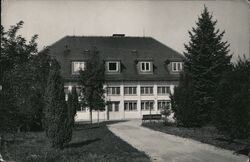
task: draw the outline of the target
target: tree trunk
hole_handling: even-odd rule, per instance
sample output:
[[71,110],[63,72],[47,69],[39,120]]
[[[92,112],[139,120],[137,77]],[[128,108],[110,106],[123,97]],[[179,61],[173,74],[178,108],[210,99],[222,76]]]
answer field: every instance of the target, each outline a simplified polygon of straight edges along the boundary
[[99,108],[98,110],[98,127],[99,125]]
[[[149,107],[150,109],[150,116],[151,114],[151,107]],[[151,116],[150,118],[150,124],[151,122]]]
[[92,108],[90,108],[90,122],[92,126]]
[[107,106],[107,120],[109,120],[109,108]]

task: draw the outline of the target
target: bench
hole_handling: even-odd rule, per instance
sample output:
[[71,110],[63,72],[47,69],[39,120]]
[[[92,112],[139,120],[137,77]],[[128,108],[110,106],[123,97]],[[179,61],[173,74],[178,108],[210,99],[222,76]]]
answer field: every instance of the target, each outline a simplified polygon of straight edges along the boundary
[[153,121],[158,120],[156,121],[162,120],[162,115],[160,114],[146,114],[148,115],[143,115],[142,120],[142,121],[151,120],[155,120]]

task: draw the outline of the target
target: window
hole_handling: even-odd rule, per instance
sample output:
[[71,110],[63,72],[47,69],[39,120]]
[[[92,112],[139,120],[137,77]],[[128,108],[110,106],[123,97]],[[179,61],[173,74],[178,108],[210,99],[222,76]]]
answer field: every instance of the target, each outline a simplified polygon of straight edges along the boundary
[[145,72],[150,72],[151,70],[151,62],[140,62],[140,71]]
[[153,87],[141,87],[141,94],[153,94]]
[[160,101],[158,101],[158,110],[160,110],[164,108],[170,108],[170,101],[164,100]]
[[72,64],[72,74],[79,74],[80,69],[81,70],[84,70],[85,68],[85,62],[81,61],[73,61]]
[[154,101],[148,100],[150,101],[141,101],[141,110],[153,110],[154,108],[153,109]]
[[114,111],[118,112],[119,110],[119,102],[115,102],[114,105]]
[[136,111],[137,109],[137,101],[124,101],[124,110],[127,111]]
[[108,102],[107,105],[108,111],[111,112],[113,111],[118,112],[119,110],[119,102]]
[[108,87],[107,90],[107,94],[110,95],[120,95],[120,87]]
[[158,86],[157,89],[157,94],[170,94],[170,87],[168,86]]
[[124,87],[124,94],[127,95],[136,95],[137,94],[136,90],[138,89],[135,87]]
[[111,102],[107,104],[107,107],[109,112],[114,110],[112,108],[112,103]]
[[108,72],[119,72],[119,62],[117,61],[109,61],[108,63],[107,61],[107,66]]
[[177,72],[182,71],[183,67],[183,66],[182,62],[172,62],[172,71]]

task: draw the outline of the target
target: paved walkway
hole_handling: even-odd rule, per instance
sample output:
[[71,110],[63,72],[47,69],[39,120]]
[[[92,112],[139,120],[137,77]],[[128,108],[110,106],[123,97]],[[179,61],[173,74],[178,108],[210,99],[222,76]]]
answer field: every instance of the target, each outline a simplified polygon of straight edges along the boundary
[[140,126],[141,122],[140,120],[132,120],[130,121],[117,123],[115,124],[109,125],[109,128],[113,133],[139,150],[143,151],[151,157],[152,161],[163,162],[247,162],[247,156],[239,155],[240,156],[234,155],[233,156],[233,152],[215,147],[211,145],[205,144],[189,139],[187,139],[171,135],[156,131],[146,128]]

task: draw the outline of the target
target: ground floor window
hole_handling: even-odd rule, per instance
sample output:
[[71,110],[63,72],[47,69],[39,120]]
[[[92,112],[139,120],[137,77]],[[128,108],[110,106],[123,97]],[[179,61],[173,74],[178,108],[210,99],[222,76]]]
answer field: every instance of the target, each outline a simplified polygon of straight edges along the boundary
[[107,106],[109,112],[112,111],[112,105],[113,107],[112,103],[108,103]]
[[108,101],[107,106],[109,112],[115,111],[113,112],[118,112],[119,110],[119,102],[109,102]]
[[170,108],[170,101],[166,100],[160,100],[162,101],[158,101],[158,110],[160,110],[164,108],[168,108],[166,109]]
[[137,101],[125,101],[124,104],[124,110],[127,111],[136,111],[137,109]]
[[148,100],[146,101],[141,101],[141,110],[153,110],[154,108],[153,109],[154,103],[154,101],[152,100]]

